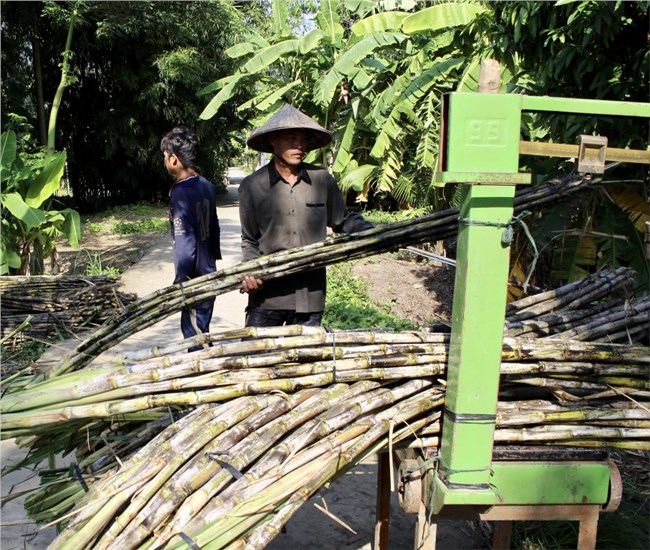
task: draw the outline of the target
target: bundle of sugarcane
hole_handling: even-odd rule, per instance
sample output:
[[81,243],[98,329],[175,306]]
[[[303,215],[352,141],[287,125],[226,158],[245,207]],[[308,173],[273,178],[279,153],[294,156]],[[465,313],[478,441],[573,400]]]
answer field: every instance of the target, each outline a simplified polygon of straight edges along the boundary
[[[174,424],[122,464],[120,468],[98,480],[66,519],[71,522],[52,548],[151,548],[170,541],[166,548],[180,548],[190,540],[197,546],[263,548],[298,506],[320,487],[369,454],[397,446],[438,447],[443,387],[425,378],[391,384],[368,381],[302,390],[290,395],[243,396],[221,405],[202,405]],[[565,406],[544,402],[499,403],[495,443],[527,442],[549,444],[578,444],[648,449],[650,414],[626,400],[600,407],[587,405]]]
[[[42,521],[59,518],[82,496],[81,478],[90,489],[71,517],[73,522],[61,539],[62,547],[129,547],[125,541],[139,540],[148,547],[152,535],[186,533],[202,545],[229,534],[229,542],[254,546],[256,540],[267,541],[298,505],[328,479],[359,461],[371,447],[349,455],[336,468],[328,469],[333,454],[301,464],[286,474],[269,457],[275,452],[298,456],[301,452],[274,439],[266,442],[264,458],[253,464],[248,457],[258,438],[276,437],[278,424],[289,433],[310,433],[322,438],[319,428],[332,422],[322,417],[303,428],[293,417],[307,423],[314,417],[291,412],[304,396],[319,400],[320,407],[335,407],[341,430],[348,434],[355,430],[352,418],[363,405],[347,394],[337,397],[338,389],[354,387],[393,396],[359,419],[362,439],[383,413],[385,418],[398,418],[391,407],[403,405],[396,389],[413,383],[419,388],[434,388],[436,403],[422,416],[413,416],[392,427],[402,445],[436,448],[439,443],[440,418],[445,367],[449,335],[420,332],[329,332],[324,329],[294,326],[263,329],[250,328],[201,336],[124,356],[125,365],[89,367],[2,397],[4,436],[29,435],[33,461],[46,454],[76,447],[78,471],[55,482],[29,501],[32,515]],[[592,446],[649,449],[648,408],[648,372],[650,361],[647,348],[612,344],[506,338],[503,349],[501,390],[495,444]],[[168,443],[150,436],[172,420],[166,406],[185,407],[196,404],[199,408],[173,423],[163,432],[171,437]],[[218,432],[214,435],[215,447],[206,441],[212,421],[197,421],[198,411],[214,411]],[[383,423],[382,433],[373,438],[372,453],[387,447],[391,429]],[[261,416],[232,427],[244,405]],[[155,416],[150,428],[135,420],[145,410]],[[276,499],[279,486],[302,497]],[[212,345],[198,352],[184,353],[188,346],[201,342]],[[253,439],[240,440],[242,430],[256,430]],[[119,463],[123,464],[97,481],[96,476]],[[247,524],[240,523],[243,510],[252,511]],[[561,402],[539,401],[540,396],[556,396]],[[307,476],[307,472],[329,472],[324,478]],[[231,495],[249,495],[243,502],[232,501]],[[242,482],[231,469],[245,474]],[[201,478],[203,472],[218,486]],[[115,423],[120,431],[115,444]],[[421,402],[432,403],[431,394]]]
[[180,535],[194,539],[200,548],[209,544],[220,547],[239,540],[283,508],[293,509],[324,484],[364,456],[391,442],[395,444],[429,422],[430,412],[441,406],[442,394],[431,381],[415,380],[391,385],[374,382],[363,382],[302,390],[291,395],[278,394],[261,397],[242,397],[225,404],[201,406],[173,424],[123,464],[121,468],[95,483],[70,518],[70,523],[51,548],[128,548],[157,546],[170,538],[170,544],[184,544]]
[[[338,237],[325,242],[277,253],[253,260],[180,284],[171,286],[145,296],[126,308],[118,315],[109,320],[98,330],[45,375],[52,376],[80,368],[87,364],[95,357],[115,344],[189,305],[199,303],[211,297],[239,289],[245,275],[254,275],[267,280],[294,274],[397,249],[407,245],[439,240],[455,235],[458,228],[458,209],[450,209],[414,219],[389,224],[349,236]],[[519,215],[530,209],[537,209],[560,202],[568,196],[589,186],[583,178],[572,178],[527,188],[517,192],[515,199],[515,214]]]
[[650,317],[650,296],[646,294],[638,297],[634,297],[635,273],[631,268],[621,267],[613,271],[603,270],[577,281],[552,290],[525,297],[509,304],[506,309],[506,334],[512,336],[567,338],[578,340],[591,340],[606,339],[611,342],[635,342],[647,341],[649,335]]
[[[444,375],[449,335],[423,332],[330,331],[317,327],[294,326],[269,329],[239,329],[225,334],[204,334],[155,352],[160,355],[131,365],[112,365],[85,369],[61,375],[4,395],[0,401],[2,419],[1,434],[3,438],[38,434],[58,424],[84,421],[175,405],[183,406],[228,400],[246,394],[296,390],[307,387],[321,387],[332,383],[365,380],[391,380]],[[552,387],[559,385],[581,395],[581,377],[592,377],[587,391],[606,390],[608,382],[633,395],[644,397],[647,392],[648,357],[647,348],[612,344],[549,340],[521,340],[506,338],[502,358],[504,365],[512,365],[507,372],[509,378],[518,377],[518,384],[532,385],[536,383],[531,375],[540,376]],[[206,342],[213,345],[192,353],[181,353],[192,343]],[[603,369],[596,378],[590,363]]]
[[29,324],[12,338],[10,343],[15,344],[17,339],[21,340],[27,337],[46,339],[63,334],[73,333],[90,324],[100,324],[137,299],[135,295],[118,290],[119,278],[107,276],[77,277],[64,276],[0,277],[0,301],[2,321],[1,329],[3,338],[20,326],[26,318],[30,318]]

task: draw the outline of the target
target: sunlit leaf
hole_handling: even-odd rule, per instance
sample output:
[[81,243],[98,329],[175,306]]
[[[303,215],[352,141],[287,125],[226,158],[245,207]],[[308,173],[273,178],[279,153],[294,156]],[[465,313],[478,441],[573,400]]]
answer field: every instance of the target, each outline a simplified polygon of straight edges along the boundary
[[312,30],[300,39],[299,50],[300,54],[304,55],[312,51],[316,47],[320,44],[324,36],[323,32],[317,28]]
[[344,4],[346,9],[352,12],[358,16],[358,17],[362,17],[373,10],[377,5],[377,0],[345,0]]
[[330,71],[326,74],[317,87],[317,99],[320,105],[327,105],[331,100],[342,78],[357,68],[357,65],[365,58],[376,50],[387,46],[399,44],[406,38],[403,34],[378,32],[366,37],[346,51],[336,62]]
[[635,228],[640,232],[645,232],[646,223],[650,221],[650,215],[648,203],[646,199],[633,189],[627,188],[609,190],[609,194],[615,201],[628,215]]
[[212,92],[221,89],[227,85],[239,80],[248,75],[239,74],[235,74],[220,79],[211,84],[206,86],[198,91],[196,95],[205,95]]
[[29,230],[29,228],[36,227],[44,223],[46,220],[45,214],[39,209],[28,206],[18,193],[9,193],[2,195],[2,206],[8,209],[10,213],[25,224]]
[[347,120],[338,148],[335,160],[332,169],[336,173],[340,173],[346,169],[352,157],[352,145],[356,122],[351,114]]
[[282,99],[285,94],[292,89],[302,84],[302,80],[298,79],[269,94],[266,98],[257,104],[256,107],[259,110],[265,110],[281,99]]
[[200,119],[207,120],[213,117],[217,113],[221,106],[235,94],[241,82],[251,75],[241,74],[234,78],[214,96],[199,116]]
[[62,229],[72,248],[76,250],[80,249],[81,231],[81,222],[79,214],[74,210],[70,209],[66,209],[61,211],[61,212],[65,218]]
[[341,26],[337,10],[338,10],[339,0],[320,0],[320,8],[317,14],[317,22],[324,35],[329,43],[338,46],[340,45],[343,34],[343,27]]
[[267,47],[263,49],[253,57],[245,63],[241,69],[241,73],[255,73],[267,69],[276,61],[283,56],[291,53],[295,53],[299,51],[300,40],[296,39],[288,39]]
[[411,15],[404,20],[402,28],[403,32],[410,34],[435,31],[441,29],[465,25],[471,22],[478,14],[486,12],[487,8],[477,3],[446,3],[436,5],[422,10]]
[[288,18],[287,15],[287,5],[285,0],[273,0],[272,9],[274,32],[276,36],[285,36],[288,34],[287,23]]
[[245,56],[254,53],[257,49],[252,43],[248,42],[244,42],[235,45],[225,50],[226,55],[231,58],[237,58]]
[[410,15],[408,12],[386,12],[377,14],[360,20],[353,25],[350,29],[353,34],[357,36],[364,36],[372,33],[386,31],[400,31],[403,20]]
[[344,193],[351,189],[359,192],[364,189],[364,184],[377,172],[378,167],[374,165],[362,165],[348,173],[340,180],[339,185],[341,189]]
[[58,152],[49,154],[41,171],[30,185],[25,198],[25,203],[31,207],[38,208],[58,190],[60,185],[60,181],[63,175],[66,158],[66,152]]

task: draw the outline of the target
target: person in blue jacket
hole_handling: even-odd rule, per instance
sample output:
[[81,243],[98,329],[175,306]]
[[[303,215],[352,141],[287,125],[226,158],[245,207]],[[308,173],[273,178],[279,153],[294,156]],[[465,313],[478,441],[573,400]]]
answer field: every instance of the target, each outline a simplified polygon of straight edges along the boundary
[[[160,149],[163,154],[165,170],[175,179],[169,191],[170,203],[170,217],[174,256],[175,274],[174,283],[182,283],[203,275],[216,271],[216,260],[221,259],[220,242],[220,229],[217,215],[215,186],[197,172],[196,161],[199,145],[199,140],[195,132],[184,126],[172,128],[161,140]],[[185,308],[181,312],[181,329],[184,337],[188,338],[200,333],[208,333],[214,305],[214,298]],[[188,351],[200,350],[202,346],[193,346]]]

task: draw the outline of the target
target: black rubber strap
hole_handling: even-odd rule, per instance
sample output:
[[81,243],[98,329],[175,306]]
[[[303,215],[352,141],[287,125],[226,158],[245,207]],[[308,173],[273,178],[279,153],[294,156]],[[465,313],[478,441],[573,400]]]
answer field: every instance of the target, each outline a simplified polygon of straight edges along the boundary
[[226,453],[208,453],[207,456],[229,472],[235,479],[239,479],[243,477],[242,473],[230,464],[217,457],[228,454]]
[[458,423],[475,423],[479,422],[494,423],[496,422],[496,414],[479,414],[457,413],[451,410],[444,406],[444,414],[448,416],[453,422]]
[[89,488],[84,479],[83,480],[83,476],[82,472],[77,463],[73,463],[72,466],[74,469],[75,474],[85,492],[89,492]]

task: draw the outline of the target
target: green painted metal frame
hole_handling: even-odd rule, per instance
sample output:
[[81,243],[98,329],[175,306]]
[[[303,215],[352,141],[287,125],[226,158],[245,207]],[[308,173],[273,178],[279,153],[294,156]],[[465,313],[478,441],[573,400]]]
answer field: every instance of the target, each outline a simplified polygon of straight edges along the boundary
[[518,173],[519,155],[519,131],[522,111],[531,110],[601,115],[650,117],[650,104],[500,94],[452,93],[445,97],[443,123],[442,170],[437,181],[468,183],[459,216],[456,276],[452,315],[452,330],[447,380],[445,411],[437,472],[432,478],[430,509],[435,514],[446,505],[549,504],[604,504],[607,499],[610,477],[608,465],[599,463],[531,462],[492,462],[492,455],[498,393],[509,262],[509,244],[502,239],[503,232],[512,218],[515,184],[530,182],[530,175]]

